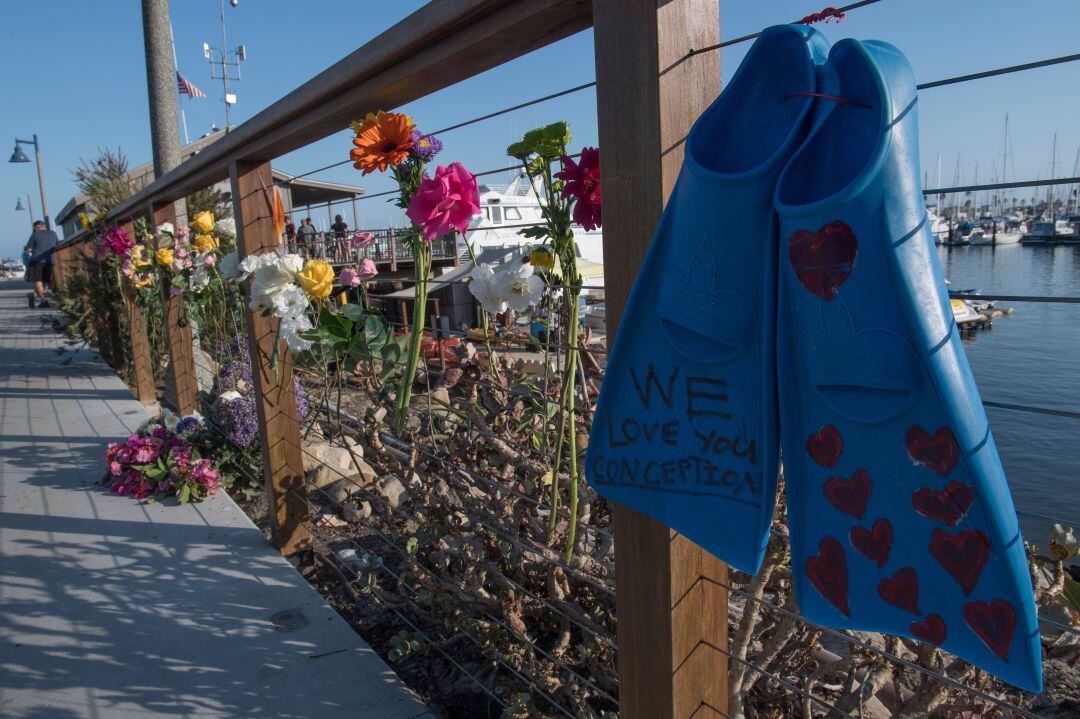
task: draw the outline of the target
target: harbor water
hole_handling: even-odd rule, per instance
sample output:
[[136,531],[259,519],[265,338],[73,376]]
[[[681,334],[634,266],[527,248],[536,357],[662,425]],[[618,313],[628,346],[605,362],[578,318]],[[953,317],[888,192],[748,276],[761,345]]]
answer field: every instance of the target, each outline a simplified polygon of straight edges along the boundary
[[[1014,308],[1013,314],[994,321],[991,328],[966,334],[964,345],[983,399],[1080,413],[1080,304],[1014,302],[1001,301],[997,306]],[[988,407],[987,412],[1018,511],[1025,540],[1045,549],[1051,520],[1065,520],[1080,529],[1080,419]],[[1037,295],[1080,297],[1080,247],[1028,247],[1014,244],[998,246],[939,247],[940,262],[953,290],[974,289],[984,294]]]

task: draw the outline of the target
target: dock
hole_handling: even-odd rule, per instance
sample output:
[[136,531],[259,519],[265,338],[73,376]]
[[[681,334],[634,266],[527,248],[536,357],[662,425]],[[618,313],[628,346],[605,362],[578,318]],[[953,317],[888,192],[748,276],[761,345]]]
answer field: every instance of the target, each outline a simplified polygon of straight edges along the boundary
[[150,415],[92,349],[62,354],[63,338],[41,321],[52,309],[29,309],[23,280],[0,280],[0,716],[22,719],[141,719],[157,717],[228,717],[418,719],[434,716],[383,661],[266,540],[258,529],[224,492],[196,505],[149,504],[109,494],[100,484],[106,444],[122,439]]

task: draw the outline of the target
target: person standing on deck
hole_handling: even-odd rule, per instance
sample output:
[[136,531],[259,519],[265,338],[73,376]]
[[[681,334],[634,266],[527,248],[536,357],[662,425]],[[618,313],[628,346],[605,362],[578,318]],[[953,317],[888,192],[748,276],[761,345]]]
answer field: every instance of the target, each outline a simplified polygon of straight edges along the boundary
[[26,273],[26,281],[33,283],[35,287],[34,292],[28,293],[29,307],[35,307],[35,297],[38,307],[49,307],[46,293],[51,282],[53,263],[53,253],[59,241],[55,232],[47,228],[44,221],[38,220],[33,223],[33,231],[24,249],[31,254]]
[[306,252],[309,257],[314,257],[318,256],[316,252],[316,229],[312,224],[311,217],[307,217],[302,220],[301,225],[297,232],[301,246],[305,248]]
[[289,215],[285,215],[285,220],[284,233],[288,252],[293,253],[295,252],[295,248],[296,228]]
[[347,249],[346,238],[349,228],[341,215],[336,215],[333,223],[331,227],[335,241],[335,251],[336,259],[343,261],[347,261]]

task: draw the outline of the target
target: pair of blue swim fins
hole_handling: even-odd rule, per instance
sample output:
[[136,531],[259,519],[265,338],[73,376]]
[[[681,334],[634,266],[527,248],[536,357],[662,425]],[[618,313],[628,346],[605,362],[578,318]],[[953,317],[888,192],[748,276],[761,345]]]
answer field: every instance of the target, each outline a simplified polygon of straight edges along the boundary
[[919,182],[916,89],[912,68],[899,49],[882,42],[845,39],[830,48],[819,31],[795,25],[769,28],[756,41],[724,92],[700,117],[686,140],[684,165],[622,317],[596,410],[585,465],[588,482],[603,496],[661,521],[741,571],[757,572],[770,535],[782,447],[796,599],[804,616],[822,625],[908,636],[936,645],[1025,690],[1042,691],[1041,650],[1031,582],[1015,510],[982,404],[960,342],[933,243]]

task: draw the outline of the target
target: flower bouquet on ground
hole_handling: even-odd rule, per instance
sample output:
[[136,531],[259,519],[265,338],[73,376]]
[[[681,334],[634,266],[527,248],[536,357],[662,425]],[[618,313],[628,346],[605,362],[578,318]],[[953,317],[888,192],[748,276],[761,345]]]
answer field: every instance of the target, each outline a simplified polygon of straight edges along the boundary
[[173,495],[180,503],[199,502],[218,491],[219,473],[210,460],[201,457],[195,445],[199,434],[205,431],[205,426],[197,415],[180,417],[166,410],[163,416],[147,421],[123,443],[109,443],[105,457],[107,469],[103,482],[115,494],[154,501]]

